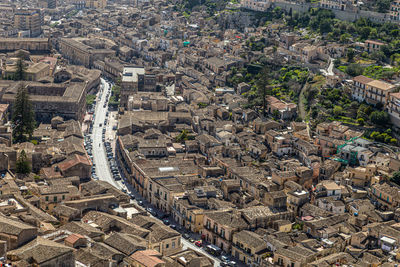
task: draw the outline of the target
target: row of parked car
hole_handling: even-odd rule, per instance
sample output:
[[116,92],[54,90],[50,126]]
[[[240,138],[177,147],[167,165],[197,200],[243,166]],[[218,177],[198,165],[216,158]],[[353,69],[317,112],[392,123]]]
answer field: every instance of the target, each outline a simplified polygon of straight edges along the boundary
[[[91,137],[89,136],[91,135],[86,135],[84,139],[84,146],[87,152],[87,153],[91,160],[93,162],[93,155],[92,148],[93,150],[92,144],[93,142]],[[96,174],[96,165],[93,163],[92,167],[91,171],[91,175],[93,179],[98,180],[98,178]]]

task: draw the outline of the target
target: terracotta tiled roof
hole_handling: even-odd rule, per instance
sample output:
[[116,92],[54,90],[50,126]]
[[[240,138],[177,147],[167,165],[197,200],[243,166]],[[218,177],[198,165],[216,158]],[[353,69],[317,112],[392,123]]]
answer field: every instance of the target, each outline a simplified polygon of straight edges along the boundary
[[157,257],[159,257],[162,255],[158,252],[154,250],[144,250],[142,251],[138,251],[131,255],[130,257],[134,260],[147,267],[154,267],[158,265],[156,264],[161,264],[166,263]]
[[370,78],[362,75],[360,75],[355,77],[354,76],[353,81],[354,81],[364,84],[366,84],[374,80]]
[[79,239],[85,238],[85,237],[79,234],[75,234],[75,233],[70,235],[65,239],[65,243],[75,244]]
[[75,154],[74,155],[72,158],[73,159],[63,161],[62,163],[58,164],[58,166],[61,171],[65,171],[74,166],[80,164],[91,165],[91,164],[87,158],[83,156]]

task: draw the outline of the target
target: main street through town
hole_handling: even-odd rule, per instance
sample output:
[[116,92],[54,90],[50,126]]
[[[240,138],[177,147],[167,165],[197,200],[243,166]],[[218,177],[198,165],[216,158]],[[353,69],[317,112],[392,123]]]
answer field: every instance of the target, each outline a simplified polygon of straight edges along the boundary
[[93,143],[93,160],[95,165],[96,173],[100,180],[106,181],[118,189],[122,189],[120,184],[117,183],[113,178],[111,174],[106,155],[104,144],[102,137],[103,125],[106,118],[107,108],[107,104],[109,96],[107,98],[107,92],[110,88],[111,84],[103,79],[101,79],[101,90],[98,95],[94,116],[93,131],[92,137]]
[[[98,94],[94,113],[93,130],[92,136],[93,144],[93,162],[95,165],[96,174],[99,180],[105,181],[109,183],[120,190],[125,190],[130,194],[135,196],[135,200],[131,201],[138,205],[138,200],[142,199],[132,187],[127,184],[125,185],[120,181],[115,181],[109,167],[109,165],[104,144],[105,140],[111,143],[115,142],[115,130],[111,129],[113,125],[108,124],[104,125],[104,123],[107,117],[108,107],[108,101],[112,93],[106,94],[111,90],[112,84],[104,79],[101,79],[100,89]],[[221,265],[221,260],[210,255],[204,250],[204,247],[200,248],[195,245],[188,240],[182,237],[181,242],[184,249],[189,248],[201,253],[214,260],[214,266],[217,267]],[[149,208],[156,209],[150,204],[143,199],[143,204],[144,208]],[[103,129],[106,129],[105,137],[103,142]],[[107,121],[111,120],[112,115],[108,115],[109,119]],[[200,237],[192,235],[193,238]],[[111,147],[116,147],[113,143]]]

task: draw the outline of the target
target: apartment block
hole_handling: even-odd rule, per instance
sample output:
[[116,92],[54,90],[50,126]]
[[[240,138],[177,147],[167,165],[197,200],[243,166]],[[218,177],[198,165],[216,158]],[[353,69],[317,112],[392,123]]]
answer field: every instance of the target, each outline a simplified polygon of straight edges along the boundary
[[354,78],[353,79],[352,97],[360,102],[365,101],[369,104],[376,105],[379,103],[386,107],[387,102],[389,98],[389,93],[394,92],[395,86],[389,83],[379,80],[375,80],[362,75],[361,75]]
[[40,10],[17,10],[14,15],[14,27],[19,30],[28,31],[29,31],[29,36],[31,37],[35,37],[40,35],[41,34],[41,30],[42,20]]

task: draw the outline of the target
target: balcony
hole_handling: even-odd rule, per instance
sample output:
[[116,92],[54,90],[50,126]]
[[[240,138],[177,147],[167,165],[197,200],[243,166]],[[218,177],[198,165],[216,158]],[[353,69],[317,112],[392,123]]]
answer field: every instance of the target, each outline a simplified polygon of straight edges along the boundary
[[234,247],[238,250],[240,251],[248,257],[246,258],[252,258],[254,255],[251,254],[251,250],[250,249],[246,249],[242,248],[237,244],[234,244]]

